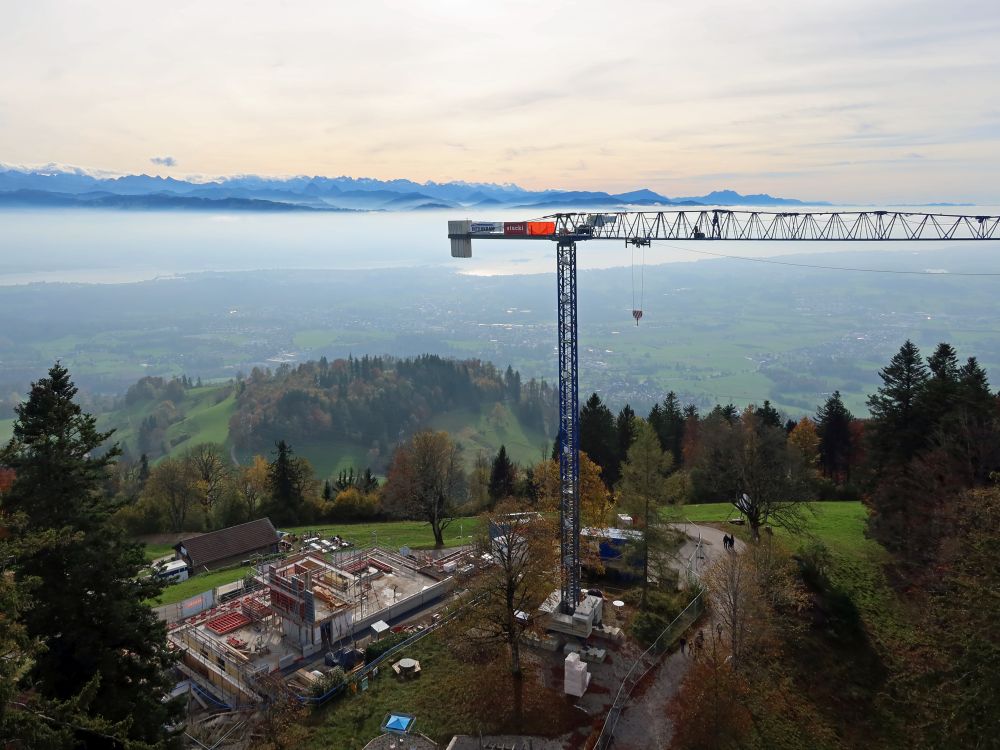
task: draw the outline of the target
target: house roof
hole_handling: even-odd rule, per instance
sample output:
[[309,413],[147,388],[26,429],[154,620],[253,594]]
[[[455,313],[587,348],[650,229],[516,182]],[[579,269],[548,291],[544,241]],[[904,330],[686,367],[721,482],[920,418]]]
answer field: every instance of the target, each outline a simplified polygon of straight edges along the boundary
[[223,559],[249,553],[278,543],[279,537],[268,517],[208,533],[181,541],[174,547],[179,553],[182,546],[193,567],[204,565]]

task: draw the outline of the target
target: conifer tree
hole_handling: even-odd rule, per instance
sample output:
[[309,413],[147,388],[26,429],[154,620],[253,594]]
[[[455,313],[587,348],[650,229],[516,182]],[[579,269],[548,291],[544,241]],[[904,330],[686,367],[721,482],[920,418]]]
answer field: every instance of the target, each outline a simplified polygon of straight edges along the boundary
[[852,451],[851,438],[851,424],[853,416],[843,403],[839,390],[833,393],[817,411],[815,422],[816,432],[819,438],[819,448],[820,464],[825,475],[836,481],[848,481],[850,477],[850,459]]
[[628,452],[626,463],[622,466],[622,477],[618,487],[620,493],[622,506],[630,512],[643,535],[638,546],[643,568],[642,587],[642,604],[646,601],[651,556],[659,554],[666,536],[666,529],[659,512],[667,500],[667,490],[666,479],[672,467],[672,455],[664,452],[655,433],[648,424],[640,420],[635,423],[636,437]]
[[587,454],[602,470],[602,476],[608,483],[608,472],[613,469],[617,450],[614,415],[595,392],[580,411],[579,428],[579,449]]
[[616,453],[614,465],[610,468],[607,483],[612,486],[617,482],[621,475],[621,467],[627,457],[628,451],[635,437],[635,413],[627,403],[619,413],[615,421],[616,443]]
[[174,659],[167,651],[165,628],[144,601],[155,597],[163,587],[150,577],[139,575],[146,565],[141,545],[129,541],[109,517],[117,509],[115,500],[101,491],[105,472],[119,453],[117,445],[104,448],[112,433],[98,431],[94,417],[84,413],[74,400],[77,392],[66,369],[57,363],[44,378],[33,384],[28,400],[18,407],[12,438],[0,455],[0,463],[15,471],[14,483],[0,500],[0,515],[23,518],[23,525],[13,538],[22,542],[31,535],[41,535],[58,543],[27,548],[15,559],[14,574],[17,579],[33,581],[38,594],[22,617],[25,635],[43,647],[34,657],[29,676],[40,696],[55,702],[71,701],[77,710],[135,742],[152,745],[167,741],[164,727],[176,718],[178,706],[162,699],[172,683],[165,672]]
[[294,455],[291,447],[285,440],[279,440],[276,444],[274,460],[270,463],[268,476],[271,494],[271,500],[266,508],[267,514],[275,525],[289,524],[299,520],[305,500],[306,485],[310,477],[303,462]]
[[870,448],[876,465],[906,464],[925,443],[927,423],[920,409],[921,396],[928,379],[928,368],[921,359],[919,349],[908,339],[879,374],[884,384],[867,400],[871,415]]
[[502,444],[492,463],[491,468],[488,488],[488,492],[491,502],[494,503],[513,496],[516,479],[516,468],[509,458],[504,444]]

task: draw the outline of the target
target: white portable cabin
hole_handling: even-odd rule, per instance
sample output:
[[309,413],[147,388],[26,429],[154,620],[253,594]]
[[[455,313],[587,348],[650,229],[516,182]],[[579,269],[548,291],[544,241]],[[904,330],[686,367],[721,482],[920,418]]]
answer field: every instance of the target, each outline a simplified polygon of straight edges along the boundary
[[156,577],[174,583],[187,580],[189,576],[189,568],[186,562],[182,560],[176,560],[168,563],[161,567],[156,573]]

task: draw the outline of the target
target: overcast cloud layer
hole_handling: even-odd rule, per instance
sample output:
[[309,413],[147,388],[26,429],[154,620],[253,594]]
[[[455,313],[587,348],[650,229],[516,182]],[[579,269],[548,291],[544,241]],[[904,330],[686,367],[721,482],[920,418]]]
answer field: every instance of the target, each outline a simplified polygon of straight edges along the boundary
[[5,3],[0,38],[0,161],[14,163],[58,162],[157,174],[297,173],[444,180],[516,182],[527,187],[626,189],[645,186],[670,195],[698,194],[714,187],[840,201],[1000,201],[1000,4],[993,0],[918,1],[872,0],[677,3],[522,0],[491,3],[449,0],[390,2],[200,0],[171,2],[36,0]]

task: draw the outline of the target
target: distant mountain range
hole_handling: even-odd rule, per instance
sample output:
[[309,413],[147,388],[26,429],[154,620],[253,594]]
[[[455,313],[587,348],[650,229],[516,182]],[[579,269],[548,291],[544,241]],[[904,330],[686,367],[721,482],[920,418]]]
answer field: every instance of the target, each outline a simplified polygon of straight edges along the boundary
[[233,176],[207,181],[198,181],[146,175],[107,176],[72,167],[53,166],[38,168],[0,166],[0,207],[68,207],[152,210],[293,211],[402,211],[459,208],[584,209],[614,209],[629,206],[775,206],[830,205],[826,202],[774,197],[766,194],[743,195],[731,190],[715,191],[703,196],[670,198],[645,188],[616,194],[599,191],[528,190],[512,184],[450,182],[444,183],[364,178],[307,176],[272,178],[250,175]]

